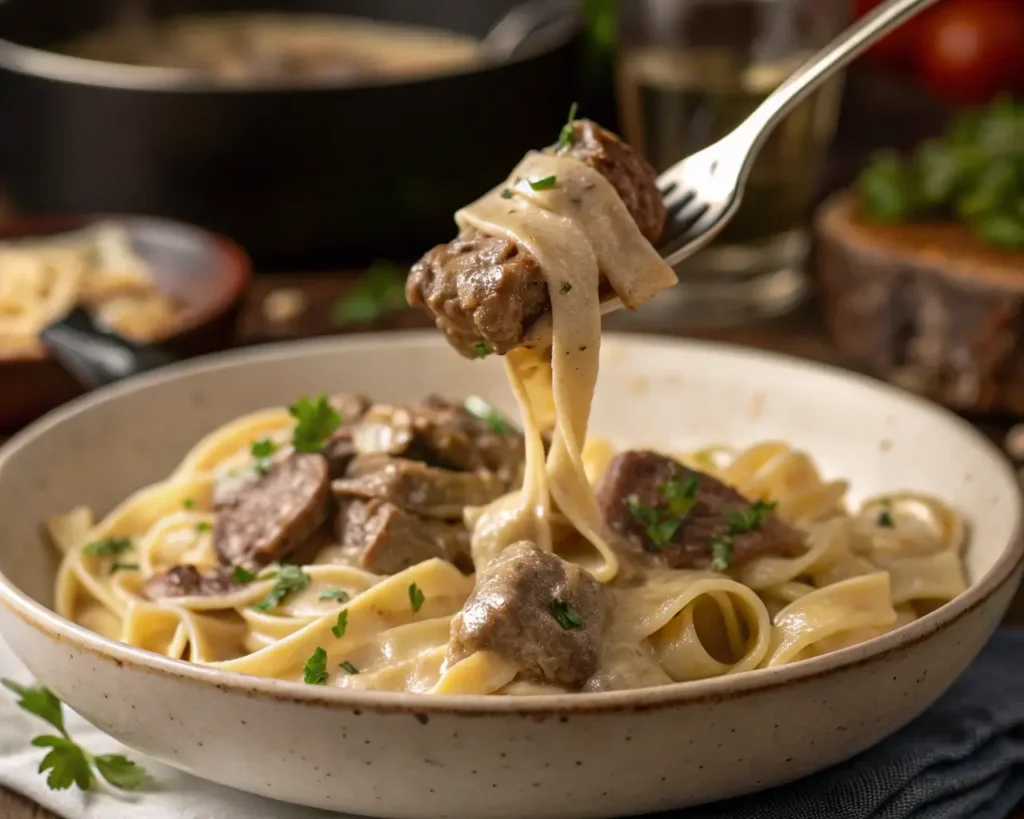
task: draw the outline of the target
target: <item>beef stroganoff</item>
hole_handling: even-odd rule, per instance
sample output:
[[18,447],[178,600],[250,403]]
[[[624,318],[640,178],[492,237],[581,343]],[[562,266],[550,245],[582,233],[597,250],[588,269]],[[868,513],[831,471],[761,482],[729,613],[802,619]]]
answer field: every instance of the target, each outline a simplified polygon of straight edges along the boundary
[[462,401],[430,396],[414,405],[392,406],[355,394],[299,398],[292,407],[255,412],[214,431],[194,447],[168,479],[139,491],[97,522],[85,506],[47,522],[64,555],[55,593],[59,613],[106,636],[168,656],[237,672],[346,688],[442,694],[520,694],[627,689],[707,678],[791,663],[867,640],[901,626],[964,591],[964,523],[943,501],[909,491],[872,498],[850,509],[845,481],[825,479],[807,454],[785,442],[768,441],[737,451],[721,445],[684,453],[618,449],[587,432],[600,351],[600,300],[614,295],[634,309],[676,281],[653,248],[666,218],[649,166],[627,146],[595,124],[570,118],[555,147],[528,154],[505,182],[456,215],[459,237],[430,251],[413,269],[406,289],[411,303],[429,310],[456,350],[470,358],[501,354],[519,410],[518,425],[475,396]]

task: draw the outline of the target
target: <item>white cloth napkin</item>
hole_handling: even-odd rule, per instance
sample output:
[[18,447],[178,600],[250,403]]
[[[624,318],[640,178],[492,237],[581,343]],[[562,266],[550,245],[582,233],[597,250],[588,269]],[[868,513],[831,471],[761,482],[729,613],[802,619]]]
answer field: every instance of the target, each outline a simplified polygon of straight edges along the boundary
[[[15,697],[5,689],[0,689],[0,784],[20,793],[65,819],[236,819],[345,819],[341,814],[294,806],[255,796],[195,778],[124,747],[65,708],[65,722],[72,738],[92,753],[121,753],[145,767],[153,780],[146,790],[127,794],[99,785],[86,794],[73,787],[65,791],[51,791],[37,768],[47,749],[34,747],[29,743],[35,735],[53,732],[45,722],[24,712],[17,706]],[[32,676],[0,639],[0,677],[32,685]]]

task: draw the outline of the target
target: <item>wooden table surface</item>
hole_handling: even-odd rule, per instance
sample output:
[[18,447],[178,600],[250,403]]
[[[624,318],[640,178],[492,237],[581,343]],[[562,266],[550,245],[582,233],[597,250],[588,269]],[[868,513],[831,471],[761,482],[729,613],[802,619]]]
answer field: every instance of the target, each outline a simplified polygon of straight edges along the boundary
[[[332,318],[332,307],[352,286],[352,277],[324,274],[304,274],[289,276],[270,276],[257,279],[240,314],[237,325],[236,342],[241,345],[323,335],[367,328],[340,328]],[[842,357],[829,342],[814,304],[810,303],[798,312],[783,318],[747,324],[740,328],[692,331],[661,330],[674,334],[720,340],[781,352],[839,366],[845,365]],[[0,788],[0,819],[56,819],[52,814],[8,790]],[[969,418],[977,427],[1001,445],[1011,420],[996,418]],[[1006,618],[1006,625],[1024,628],[1024,596],[1019,594]],[[390,323],[402,329],[427,326],[418,314],[409,313],[396,318]],[[281,321],[282,303],[290,308],[301,307],[297,314]],[[1023,804],[1015,818],[1024,819]]]

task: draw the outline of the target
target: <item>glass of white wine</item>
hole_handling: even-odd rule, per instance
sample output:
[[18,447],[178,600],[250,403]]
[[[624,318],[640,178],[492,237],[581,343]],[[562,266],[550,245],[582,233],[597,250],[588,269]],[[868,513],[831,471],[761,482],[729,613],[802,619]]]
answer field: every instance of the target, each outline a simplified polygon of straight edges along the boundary
[[[617,92],[624,135],[660,171],[726,135],[805,60],[842,30],[849,18],[848,0],[619,0],[618,11]],[[806,100],[775,129],[755,161],[740,210],[710,246],[677,268],[681,284],[632,317],[618,319],[633,325],[668,324],[688,326],[730,323],[787,312],[807,295],[810,209],[837,119],[841,80],[835,79]]]

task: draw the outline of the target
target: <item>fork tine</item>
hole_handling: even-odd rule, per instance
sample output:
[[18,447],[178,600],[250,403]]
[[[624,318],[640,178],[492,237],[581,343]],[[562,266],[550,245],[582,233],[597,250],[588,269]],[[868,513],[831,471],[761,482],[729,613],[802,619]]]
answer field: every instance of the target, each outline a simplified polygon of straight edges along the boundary
[[660,246],[673,245],[684,239],[694,235],[694,225],[709,211],[709,206],[694,199],[692,207],[675,216],[667,222],[660,242]]
[[696,195],[691,191],[686,191],[679,197],[667,200],[665,202],[667,216],[669,220],[675,220],[682,211],[694,201]]

